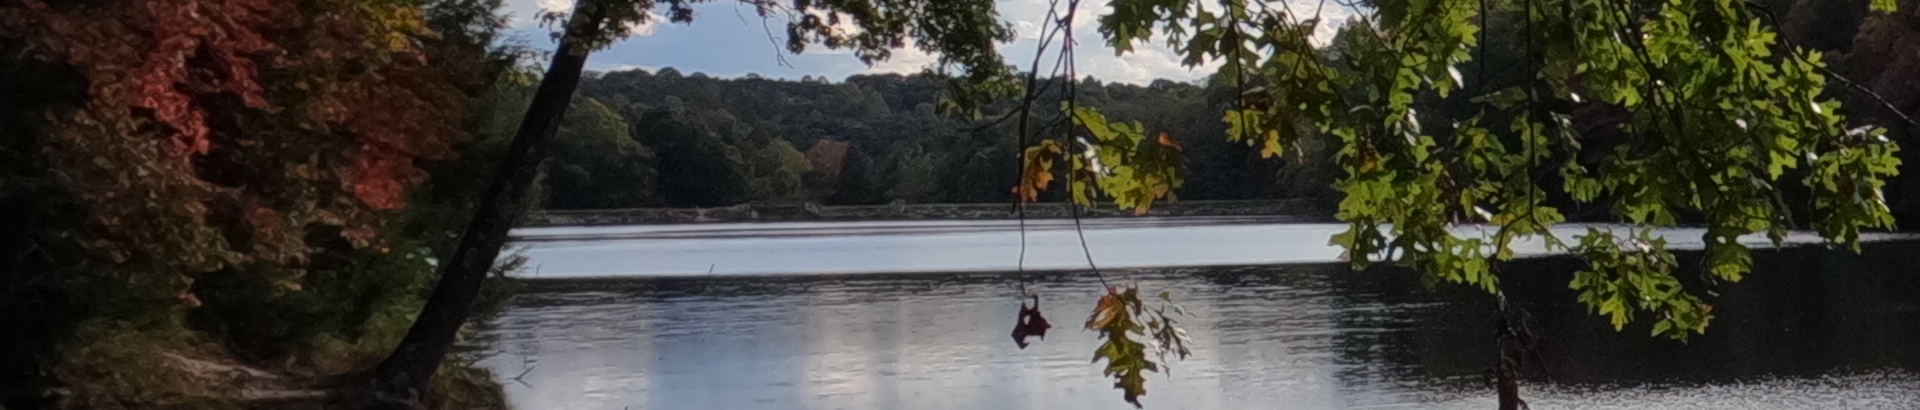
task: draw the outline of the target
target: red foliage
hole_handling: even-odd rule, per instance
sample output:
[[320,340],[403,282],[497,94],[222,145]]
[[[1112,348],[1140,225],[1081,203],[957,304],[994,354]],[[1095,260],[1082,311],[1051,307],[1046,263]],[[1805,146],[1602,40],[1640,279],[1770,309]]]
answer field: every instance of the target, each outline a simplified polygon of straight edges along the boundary
[[808,196],[816,200],[821,200],[831,197],[839,190],[842,173],[845,169],[852,146],[848,143],[824,138],[816,143],[803,154],[812,167],[804,176]]
[[[412,164],[415,158],[440,159],[452,151],[453,137],[463,135],[454,115],[456,107],[447,107],[449,96],[458,96],[458,91],[442,81],[424,77],[431,72],[413,63],[401,62],[377,81],[363,80],[351,82],[347,95],[361,103],[346,105],[346,124],[358,144],[348,156],[354,159],[353,167],[344,174],[355,195],[372,206],[382,209],[397,209],[404,203],[405,189],[426,176]],[[395,86],[400,83],[410,84],[414,88]]]
[[277,50],[254,29],[267,22],[264,13],[272,3],[268,0],[151,0],[114,3],[115,7],[95,8],[68,6],[71,10],[57,10],[40,0],[18,0],[17,6],[0,9],[0,26],[8,34],[20,33],[34,40],[35,53],[73,65],[90,81],[89,92],[95,106],[149,109],[151,119],[168,128],[161,134],[171,157],[184,161],[188,155],[208,152],[206,113],[192,108],[196,96],[225,93],[238,96],[251,108],[265,108],[267,104],[256,81],[255,64],[251,57]]
[[[76,167],[87,167],[78,184],[106,241],[146,246],[150,255],[172,250],[138,244],[160,242],[208,244],[206,232],[219,231],[229,244],[250,243],[249,249],[207,250],[201,259],[232,261],[235,253],[275,260],[297,259],[304,248],[298,229],[311,223],[341,226],[347,237],[363,244],[377,231],[378,211],[402,208],[409,188],[425,178],[414,160],[446,157],[465,135],[459,125],[466,98],[443,68],[431,64],[412,38],[424,31],[417,6],[338,0],[124,0],[97,2],[49,2],[42,0],[0,1],[0,38],[17,40],[33,58],[69,66],[86,81],[87,96],[74,110],[49,113],[54,120],[53,145]],[[241,217],[220,217],[212,203],[231,203]],[[118,221],[145,223],[138,228]]]
[[804,153],[810,164],[812,170],[821,174],[828,180],[836,180],[844,166],[850,145],[846,143],[829,139],[824,139],[815,143],[813,147]]

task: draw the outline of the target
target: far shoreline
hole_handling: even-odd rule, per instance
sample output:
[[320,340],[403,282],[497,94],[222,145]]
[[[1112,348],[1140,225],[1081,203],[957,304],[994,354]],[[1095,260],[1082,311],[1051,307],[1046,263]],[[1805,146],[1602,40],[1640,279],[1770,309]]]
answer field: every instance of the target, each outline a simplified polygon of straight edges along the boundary
[[[541,211],[529,215],[520,227],[603,226],[609,225],[829,221],[916,221],[939,220],[1014,220],[1022,217],[1009,203],[940,204],[912,204],[901,202],[878,205],[820,205],[812,203],[767,203],[763,202],[712,208],[645,208]],[[1279,218],[1294,222],[1333,222],[1333,214],[1306,199],[1279,200],[1205,200],[1156,203],[1144,213],[1117,209],[1110,204],[1079,211],[1077,216],[1083,218],[1198,216],[1238,216]],[[1063,219],[1076,217],[1075,213],[1065,203],[1036,203],[1026,205],[1024,217],[1028,219]]]

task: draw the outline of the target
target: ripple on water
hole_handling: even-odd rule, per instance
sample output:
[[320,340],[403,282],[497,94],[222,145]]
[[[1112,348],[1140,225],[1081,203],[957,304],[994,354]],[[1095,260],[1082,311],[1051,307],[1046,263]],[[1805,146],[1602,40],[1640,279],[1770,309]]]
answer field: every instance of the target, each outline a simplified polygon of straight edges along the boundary
[[[507,378],[537,364],[521,384],[506,381],[508,398],[520,409],[1049,409],[1113,409],[1125,406],[1089,358],[1099,340],[1079,326],[1101,287],[1089,274],[972,274],[824,277],[684,278],[533,283],[475,338],[482,364]],[[1109,280],[1137,283],[1147,291],[1168,290],[1193,315],[1180,319],[1193,336],[1193,358],[1172,363],[1172,374],[1149,376],[1148,409],[1493,409],[1480,376],[1490,359],[1487,297],[1477,292],[1428,292],[1412,277],[1384,271],[1350,272],[1338,266],[1314,266],[1206,268],[1109,272]],[[1810,272],[1847,276],[1848,280],[1722,289],[1747,301],[1795,300],[1797,313],[1784,316],[1754,316],[1731,303],[1716,311],[1729,326],[1686,344],[1649,342],[1641,328],[1615,333],[1583,309],[1564,305],[1571,297],[1527,302],[1561,344],[1547,354],[1568,382],[1528,382],[1525,394],[1534,409],[1920,409],[1911,340],[1916,340],[1915,283],[1897,278],[1914,272],[1901,251],[1846,258],[1796,256],[1758,263],[1754,281],[1787,279]],[[1041,298],[1054,327],[1046,339],[1022,350],[1007,339],[1023,280]],[[1507,267],[1510,275],[1566,273],[1529,271],[1525,264]],[[1540,285],[1539,295],[1566,291],[1563,282]],[[1803,297],[1781,292],[1829,292]],[[1856,276],[1889,269],[1887,276]],[[1774,329],[1828,329],[1786,333]]]
[[[1920,409],[1920,378],[1911,372],[1888,369],[1844,372],[1813,377],[1788,377],[1766,376],[1711,383],[1654,383],[1582,385],[1548,385],[1525,388],[1524,393],[1529,406],[1536,409],[1630,410],[1759,409]],[[1460,409],[1495,407],[1495,401],[1482,390],[1457,389],[1426,393],[1418,405],[1403,403],[1364,407],[1375,409],[1429,408]]]

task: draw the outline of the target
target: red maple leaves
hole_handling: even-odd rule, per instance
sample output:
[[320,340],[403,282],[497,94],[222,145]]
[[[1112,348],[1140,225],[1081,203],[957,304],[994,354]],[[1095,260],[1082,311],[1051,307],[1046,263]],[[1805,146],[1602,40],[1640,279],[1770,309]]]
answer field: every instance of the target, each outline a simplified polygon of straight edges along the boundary
[[[48,112],[53,128],[49,135],[68,165],[85,169],[77,182],[108,239],[137,249],[143,243],[193,243],[200,255],[167,255],[174,258],[234,261],[236,254],[274,261],[306,249],[298,229],[312,223],[337,226],[356,243],[367,244],[380,220],[376,211],[402,208],[409,189],[426,177],[414,161],[450,156],[453,145],[466,137],[460,123],[468,101],[444,67],[431,65],[414,36],[426,34],[419,6],[336,0],[124,0],[105,2],[51,2],[44,0],[0,1],[0,37],[19,41],[27,56],[72,69],[86,84],[87,94],[69,109]],[[241,218],[221,217],[202,203],[240,203]],[[229,249],[218,249],[202,238],[215,231],[229,237]],[[156,209],[181,210],[163,221],[152,218]],[[153,225],[138,229],[117,221],[135,221]],[[249,240],[237,241],[232,237],[250,229]]]
[[269,0],[148,0],[118,3],[101,7],[64,6],[59,10],[39,0],[19,0],[15,6],[0,8],[0,31],[35,40],[30,44],[41,57],[64,62],[78,69],[89,81],[90,106],[105,113],[124,110],[119,117],[133,119],[135,110],[147,113],[141,116],[163,125],[164,149],[176,160],[185,161],[191,154],[204,154],[209,150],[207,114],[193,106],[196,97],[225,93],[237,96],[249,107],[264,108],[268,105],[256,80],[255,56],[277,50],[255,30],[265,23]]

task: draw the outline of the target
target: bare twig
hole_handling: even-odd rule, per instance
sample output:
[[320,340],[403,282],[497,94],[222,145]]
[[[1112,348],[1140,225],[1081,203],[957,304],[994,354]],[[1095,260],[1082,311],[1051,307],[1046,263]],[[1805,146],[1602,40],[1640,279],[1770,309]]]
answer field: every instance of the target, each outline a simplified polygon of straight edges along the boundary
[[1824,66],[1818,66],[1819,70],[1825,75],[1847,86],[1855,91],[1863,93],[1877,101],[1887,110],[1908,126],[1911,132],[1920,132],[1920,123],[1918,123],[1907,114],[1903,112],[1894,104],[1878,93],[1839,74]]
[[[774,56],[779,67],[796,68],[784,58],[785,51],[768,23],[773,17],[766,11],[781,8],[778,4],[771,2],[764,3],[754,3],[757,12],[761,17],[761,25],[770,45],[774,48]],[[739,10],[740,4],[736,3],[734,9],[737,18],[739,18],[742,24],[747,24],[746,20]],[[791,17],[792,13],[790,10],[787,14]]]
[[532,387],[529,383],[524,380],[524,377],[532,371],[538,367],[535,365],[527,368],[517,375],[509,379],[510,380],[522,384],[522,385],[530,388]]
[[[1811,64],[1824,75],[1846,86],[1854,91],[1863,93],[1877,101],[1889,112],[1909,127],[1909,131],[1920,134],[1920,124],[1883,96],[1871,89],[1849,79],[1822,64]],[[1788,49],[1786,54],[1805,62],[1805,57],[1791,51],[1802,48],[1790,37],[1784,35],[1779,37]],[[1755,11],[1764,14],[1775,27],[1780,27],[1780,22],[1777,16],[1769,9],[1762,7],[1755,7]]]
[[[1070,28],[1063,24],[1059,24],[1053,19],[1057,14],[1058,0],[1051,0],[1047,17],[1038,30],[1045,33],[1040,35],[1026,80],[1026,93],[1019,107],[1006,113],[998,120],[976,129],[982,129],[994,126],[1016,116],[1019,117],[1016,149],[1019,155],[1016,165],[1016,183],[1024,185],[1025,169],[1027,162],[1027,140],[1032,104],[1038,97],[1040,93],[1036,86],[1038,82],[1038,68],[1048,46],[1056,34]],[[1026,199],[1016,190],[1013,204],[1018,217],[1020,245],[1017,266],[1020,282],[1021,295],[1031,296],[1027,287],[1027,279],[1024,272],[1028,242],[1026,220]]]

